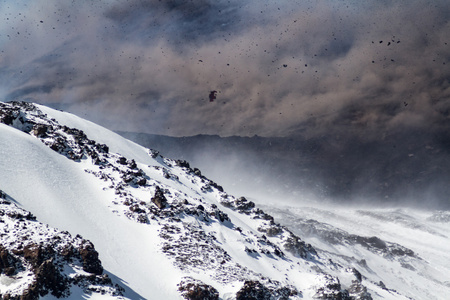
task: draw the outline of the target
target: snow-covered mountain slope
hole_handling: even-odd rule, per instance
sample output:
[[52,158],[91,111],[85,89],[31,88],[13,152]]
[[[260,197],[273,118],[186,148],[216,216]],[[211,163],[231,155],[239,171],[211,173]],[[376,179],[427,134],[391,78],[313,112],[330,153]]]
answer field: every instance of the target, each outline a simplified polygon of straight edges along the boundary
[[[70,114],[23,102],[0,103],[0,187],[6,206],[29,211],[34,217],[25,221],[8,216],[8,226],[0,227],[2,249],[23,267],[13,270],[2,267],[0,278],[0,293],[19,298],[38,275],[37,271],[48,259],[69,284],[62,295],[47,288],[39,290],[40,296],[48,297],[134,299],[421,299],[444,299],[450,292],[447,276],[449,269],[448,239],[449,213],[442,212],[427,219],[425,215],[399,218],[381,211],[338,211],[303,209],[285,209],[275,204],[264,208],[265,212],[252,201],[227,194],[220,185],[204,177],[199,169],[191,168],[188,162],[163,158],[157,151],[144,148],[117,135],[104,128]],[[28,236],[21,247],[36,245],[54,249],[52,256],[48,255],[33,268],[31,263],[16,250],[11,231],[12,226],[21,232],[19,236]],[[83,266],[82,243],[91,245],[93,256],[97,253],[101,272]],[[423,233],[424,239],[407,239],[395,226],[403,226],[404,233]],[[73,260],[64,260],[63,245],[73,245]],[[83,285],[74,280],[78,275],[93,279]],[[443,244],[429,247],[424,246],[425,239]],[[387,227],[375,227],[389,222],[393,224],[392,231]],[[401,222],[432,228],[428,231]],[[19,289],[10,282],[20,282],[23,288]],[[29,281],[23,280],[25,272],[31,274]],[[281,219],[276,221],[267,211]]]
[[35,299],[42,295],[50,294],[56,297],[79,296],[87,293],[105,295],[109,298],[122,295],[123,289],[117,284],[113,284],[109,276],[103,273],[102,265],[98,258],[98,254],[91,242],[83,239],[78,235],[74,238],[67,231],[61,232],[37,221],[34,215],[14,205],[14,199],[9,198],[4,192],[0,192],[0,229],[1,235],[0,258],[0,292],[3,296],[2,299],[15,299],[20,294],[22,299]]
[[[450,222],[450,211],[427,211],[408,208],[396,209],[388,208],[384,209],[339,207],[328,207],[327,208],[292,206],[263,206],[275,219],[316,246],[319,254],[322,258],[327,257],[336,264],[345,265],[351,262],[365,280],[368,289],[373,284],[381,286],[391,293],[398,293],[398,299],[405,297],[412,299],[447,299],[450,294],[450,240],[449,236]],[[377,299],[382,299],[387,296],[381,293],[372,293],[372,298]]]

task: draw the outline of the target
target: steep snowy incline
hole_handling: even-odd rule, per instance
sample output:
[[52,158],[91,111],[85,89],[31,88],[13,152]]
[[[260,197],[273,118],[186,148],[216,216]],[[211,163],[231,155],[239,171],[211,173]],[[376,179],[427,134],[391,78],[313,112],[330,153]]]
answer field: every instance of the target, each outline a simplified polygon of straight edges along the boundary
[[128,158],[132,158],[143,164],[156,164],[155,160],[148,156],[148,149],[147,149],[103,127],[74,115],[69,113],[57,110],[41,105],[36,105],[39,109],[49,117],[57,120],[59,124],[84,131],[89,138],[99,143],[105,144],[109,147],[111,152],[120,154]]
[[[0,188],[20,206],[34,214],[39,221],[61,230],[67,230],[74,236],[79,234],[93,242],[105,270],[126,289],[124,296],[133,299],[313,299],[400,299],[412,298],[410,288],[404,289],[392,274],[405,274],[403,268],[413,273],[401,277],[407,283],[420,279],[436,288],[434,292],[416,282],[419,299],[428,294],[438,299],[441,292],[447,291],[446,283],[434,276],[421,276],[419,272],[428,274],[438,266],[432,265],[426,270],[425,252],[415,252],[407,247],[415,245],[403,239],[398,242],[391,235],[380,235],[368,230],[360,232],[346,226],[350,219],[343,217],[336,227],[326,224],[327,214],[334,215],[329,211],[317,212],[317,221],[313,212],[307,217],[298,212],[285,212],[274,206],[268,208],[284,222],[292,220],[289,224],[296,232],[276,222],[273,217],[262,210],[254,202],[227,194],[221,186],[203,176],[200,170],[191,167],[188,162],[164,158],[156,151],[143,148],[99,126],[70,114],[23,102],[0,103]],[[304,242],[302,235],[308,236],[311,244]]]
[[[0,168],[2,173],[0,177],[0,187],[20,205],[33,213],[42,222],[62,230],[66,230],[75,235],[80,234],[93,242],[98,250],[105,269],[117,276],[137,292],[147,299],[170,297],[176,298],[177,294],[173,287],[179,282],[172,282],[176,271],[166,257],[159,253],[154,242],[157,238],[157,232],[150,227],[144,229],[135,222],[125,218],[114,218],[108,206],[115,194],[110,191],[103,191],[97,180],[83,170],[83,161],[77,164],[47,147],[39,140],[16,129],[0,123]],[[169,272],[160,272],[165,269]]]
[[[83,232],[98,227],[99,220],[91,215],[90,211],[94,211],[100,215],[106,209],[102,206],[98,207],[91,207],[96,203],[89,200],[95,198],[97,187],[93,185],[85,172],[66,158],[52,151],[36,138],[1,123],[0,128],[2,135],[0,142],[0,154],[2,158],[0,164],[2,172],[1,185],[4,191],[15,199],[19,199],[19,204],[25,206],[40,218],[52,224],[58,222],[63,228],[72,230],[77,229]],[[72,223],[80,220],[75,228],[69,228]],[[35,201],[37,196],[39,201]]]
[[[188,296],[191,290],[205,287],[213,295],[234,298],[236,293],[244,294],[262,290],[265,295],[292,296],[297,299],[302,293],[313,294],[322,286],[321,293],[341,293],[341,289],[327,289],[327,282],[333,278],[325,279],[317,285],[315,278],[323,278],[321,274],[307,275],[308,261],[314,258],[314,250],[288,231],[271,222],[271,218],[255,207],[254,203],[228,195],[218,185],[202,176],[200,170],[190,168],[187,162],[170,160],[121,138],[95,125],[64,113],[53,112],[52,119],[32,104],[16,102],[1,104],[0,118],[2,139],[0,144],[2,173],[0,184],[8,195],[37,216],[40,221],[75,234],[80,233],[95,244],[105,268],[145,299],[176,299]],[[83,131],[60,124],[58,118],[68,125],[70,120],[100,140],[103,144],[91,139]],[[269,239],[262,234],[266,229],[275,231]],[[304,279],[287,275],[305,273]],[[122,153],[111,152],[109,144]]]
[[80,298],[99,299],[124,299],[123,295],[124,289],[105,272],[98,258],[98,253],[90,241],[85,240],[78,235],[74,238],[66,231],[60,231],[40,222],[29,212],[19,208],[6,193],[0,190],[0,234],[1,238],[0,253],[0,298],[5,299],[34,299],[47,294],[49,298],[73,296]]

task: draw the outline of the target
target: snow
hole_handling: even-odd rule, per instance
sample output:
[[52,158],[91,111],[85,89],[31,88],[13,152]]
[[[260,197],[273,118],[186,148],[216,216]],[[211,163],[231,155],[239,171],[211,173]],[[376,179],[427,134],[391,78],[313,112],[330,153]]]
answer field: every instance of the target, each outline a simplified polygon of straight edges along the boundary
[[39,221],[61,230],[66,230],[75,235],[79,234],[92,241],[100,255],[104,268],[118,277],[127,285],[144,299],[175,299],[179,296],[176,292],[177,279],[181,277],[165,256],[159,252],[157,246],[153,241],[157,240],[157,233],[154,228],[142,225],[124,218],[111,218],[111,210],[104,204],[110,200],[110,195],[99,189],[97,181],[84,171],[82,162],[77,164],[51,150],[38,140],[16,129],[0,124],[1,137],[0,142],[0,168],[2,172],[0,179],[0,187],[7,194],[18,201],[20,205],[33,213]]
[[[335,206],[319,207],[304,206],[291,204],[284,206],[263,206],[264,210],[270,213],[278,221],[291,229],[313,245],[330,252],[333,260],[339,261],[339,255],[345,255],[360,260],[364,259],[368,265],[367,269],[359,267],[361,273],[374,281],[383,281],[388,288],[400,291],[404,296],[388,294],[382,294],[378,295],[380,299],[401,299],[406,296],[415,299],[446,299],[446,295],[450,295],[450,223],[442,223],[430,221],[430,217],[436,212],[410,208],[388,209],[375,209]],[[414,251],[419,259],[405,259],[403,263],[394,261],[390,258],[377,255],[361,247],[350,247],[343,245],[331,246],[316,236],[308,236],[298,224],[300,219],[313,219],[359,236],[376,236],[385,241],[397,243]]]
[[[198,176],[191,175],[161,158],[152,158],[148,150],[102,127],[70,114],[38,105],[40,110],[61,124],[83,130],[90,139],[108,145],[111,159],[123,156],[134,161],[151,178],[152,182],[167,190],[171,201],[186,200],[194,206],[203,205],[209,207],[214,204],[230,217],[231,221],[202,223],[195,216],[186,216],[182,221],[194,228],[198,228],[216,238],[217,243],[232,259],[231,267],[240,270],[237,265],[247,268],[255,281],[264,277],[297,287],[302,292],[301,299],[311,299],[327,279],[318,268],[340,278],[343,288],[348,288],[355,278],[350,268],[356,268],[364,277],[363,283],[375,299],[443,299],[450,294],[450,245],[449,236],[450,222],[432,221],[433,212],[411,209],[377,209],[331,206],[326,207],[264,202],[253,199],[266,212],[275,217],[275,221],[284,225],[319,250],[319,257],[314,259],[299,259],[288,253],[283,257],[255,252],[246,252],[244,248],[255,249],[262,245],[257,241],[263,235],[258,229],[263,222],[220,204],[221,193],[214,189],[203,191],[204,184]],[[174,265],[174,260],[162,252],[161,224],[152,219],[147,225],[125,217],[127,211],[111,201],[117,198],[109,182],[103,181],[89,173],[104,171],[87,159],[76,162],[52,150],[38,139],[17,129],[0,123],[0,188],[21,206],[35,215],[39,221],[55,228],[77,234],[93,242],[107,274],[126,288],[125,298],[134,299],[182,299],[176,287],[185,276],[192,276],[218,289],[221,299],[231,299],[242,286],[242,282],[225,278],[221,284],[212,279],[214,270],[190,269],[183,271]],[[371,251],[361,245],[331,244],[320,237],[307,234],[299,221],[311,219],[346,233],[365,237],[375,236],[387,242],[399,244],[414,251],[419,258],[389,256]],[[138,200],[149,204],[155,188],[152,184],[143,188],[126,187],[125,192]],[[87,295],[77,288],[73,288],[71,299],[104,299],[108,297],[96,294]],[[0,275],[0,293],[6,287],[19,283]],[[275,245],[281,244],[285,236],[267,237]],[[120,180],[119,175],[110,172],[111,179]],[[182,237],[185,229],[179,224],[174,224],[182,229],[178,237]],[[390,290],[383,289],[378,284],[381,280]],[[49,295],[42,299],[55,299]],[[349,268],[337,268],[338,264]]]
[[131,141],[126,139],[115,133],[103,127],[74,115],[69,113],[57,110],[41,105],[36,105],[41,111],[49,116],[49,118],[55,118],[61,125],[65,125],[72,128],[76,128],[84,131],[90,139],[92,139],[100,143],[107,144],[111,152],[120,154],[128,158],[133,158],[143,164],[148,164],[153,165],[157,162],[149,157],[147,149]]
[[2,274],[0,276],[0,293],[3,294],[7,291],[21,290],[21,287],[26,286],[31,283],[31,277],[32,279],[30,272],[26,271],[25,272],[21,272],[16,275],[13,277]]

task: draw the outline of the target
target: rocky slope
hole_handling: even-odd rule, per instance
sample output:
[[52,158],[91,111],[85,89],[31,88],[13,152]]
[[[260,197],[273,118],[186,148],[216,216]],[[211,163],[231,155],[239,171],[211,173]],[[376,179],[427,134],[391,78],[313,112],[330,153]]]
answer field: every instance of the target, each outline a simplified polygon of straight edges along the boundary
[[107,274],[103,274],[103,268],[93,244],[79,236],[73,237],[70,233],[52,228],[37,221],[35,216],[16,205],[14,200],[0,190],[0,269],[1,295],[2,299],[35,299],[50,294],[58,298],[64,298],[76,293],[109,295],[111,298],[122,299],[123,288],[109,278]]
[[[39,141],[40,145],[30,140],[32,144],[52,157],[65,157],[63,163],[82,171],[79,176],[86,179],[97,192],[89,205],[106,207],[108,211],[92,212],[81,209],[90,222],[98,216],[105,234],[97,234],[98,229],[82,229],[93,243],[38,223],[33,215],[16,206],[15,202],[30,206],[44,195],[37,195],[35,200],[26,199],[17,188],[3,187],[1,207],[5,225],[1,240],[2,279],[0,283],[1,294],[19,298],[26,294],[29,300],[48,294],[58,297],[76,297],[81,294],[88,298],[94,293],[113,298],[121,297],[153,299],[161,289],[166,298],[209,299],[372,299],[372,293],[387,299],[406,299],[401,292],[392,290],[379,280],[370,279],[363,261],[343,255],[338,257],[305,242],[300,236],[281,224],[248,199],[227,194],[221,186],[202,175],[201,170],[191,167],[187,161],[164,158],[156,151],[141,148],[106,138],[107,132],[93,130],[93,125],[63,113],[29,103],[20,102],[0,103],[0,129],[14,128]],[[330,245],[360,246],[376,256],[388,256],[392,261],[407,264],[409,260],[421,260],[419,256],[407,247],[372,236],[363,236],[332,228],[315,220],[300,220],[303,232],[320,236]],[[126,270],[114,266],[125,259],[130,262],[150,260],[154,264],[167,260],[166,269],[158,270],[162,281],[156,283],[158,275],[144,273],[136,264]],[[129,245],[128,241],[117,241],[119,233],[110,234],[116,223],[124,224],[131,236],[135,230],[145,234]],[[111,252],[108,243],[116,246],[119,252],[135,247],[137,258]],[[70,221],[49,217],[45,212],[38,209],[43,218],[63,227]],[[112,276],[103,275],[102,256],[107,259],[108,272],[114,271]],[[84,130],[66,125],[72,122],[84,126]],[[63,189],[62,184],[51,184],[48,188]],[[132,282],[137,277],[143,277],[147,283]],[[5,185],[12,184],[5,176],[0,183]],[[76,184],[71,182],[67,187],[75,190]],[[97,252],[96,240],[100,242],[101,251]],[[121,281],[127,281],[129,286],[121,287]],[[18,282],[12,286],[3,282]],[[10,167],[6,161],[1,161],[3,165]],[[169,281],[161,282],[169,276]],[[21,281],[26,275],[29,279]]]

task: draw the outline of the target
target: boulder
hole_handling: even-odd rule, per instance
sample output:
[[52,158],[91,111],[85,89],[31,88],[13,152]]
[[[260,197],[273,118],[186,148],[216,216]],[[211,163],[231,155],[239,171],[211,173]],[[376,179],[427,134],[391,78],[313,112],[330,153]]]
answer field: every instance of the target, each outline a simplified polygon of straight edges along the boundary
[[101,262],[98,257],[99,255],[97,251],[95,249],[93,244],[89,241],[85,240],[81,247],[80,246],[79,252],[82,260],[83,270],[87,272],[92,273],[96,275],[101,275],[103,272],[103,268],[101,264]]
[[124,157],[120,157],[117,162],[122,165],[126,165],[127,163],[127,159]]
[[235,201],[236,208],[241,212],[245,212],[250,210],[254,208],[255,207],[255,203],[251,201],[248,201],[245,197],[241,197],[236,200]]
[[41,138],[46,136],[48,131],[52,128],[51,127],[50,125],[40,124],[35,124],[32,131],[35,136]]
[[219,294],[217,290],[213,287],[209,285],[205,284],[199,280],[189,278],[186,280],[181,282],[178,289],[181,293],[184,298],[190,300],[219,300]]
[[264,286],[263,284],[258,281],[245,281],[245,282],[243,286],[236,294],[236,300],[270,300],[272,295],[271,290]]
[[63,297],[68,294],[69,290],[69,283],[67,279],[63,277],[59,271],[55,266],[52,258],[45,261],[35,270],[36,280],[32,287],[34,287],[40,295],[44,295],[50,292],[54,296],[58,298]]
[[156,186],[155,194],[154,195],[151,199],[152,202],[160,209],[162,209],[166,207],[167,205],[167,200],[159,186]]

